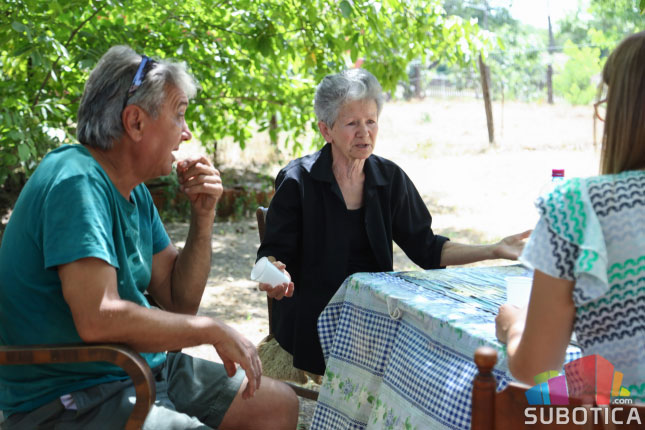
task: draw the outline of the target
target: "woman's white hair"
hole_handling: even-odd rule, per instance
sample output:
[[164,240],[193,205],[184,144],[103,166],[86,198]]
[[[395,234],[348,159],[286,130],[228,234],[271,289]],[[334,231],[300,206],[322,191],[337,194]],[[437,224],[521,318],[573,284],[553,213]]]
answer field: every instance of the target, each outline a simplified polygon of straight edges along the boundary
[[380,115],[383,106],[384,100],[381,86],[378,81],[371,73],[364,69],[358,68],[343,71],[339,73],[326,76],[317,87],[315,97],[314,108],[317,118],[332,129],[343,104],[349,101],[364,100],[375,100],[377,107],[377,114]]
[[143,57],[127,46],[114,46],[103,55],[89,76],[79,107],[77,122],[77,140],[85,145],[105,150],[111,149],[114,142],[120,138],[124,132],[121,116],[124,107],[130,104],[136,104],[156,118],[165,99],[167,86],[174,86],[183,91],[189,99],[195,96],[198,87],[196,81],[187,71],[185,63],[157,60],[145,76],[141,85],[129,99],[127,95],[135,74]]

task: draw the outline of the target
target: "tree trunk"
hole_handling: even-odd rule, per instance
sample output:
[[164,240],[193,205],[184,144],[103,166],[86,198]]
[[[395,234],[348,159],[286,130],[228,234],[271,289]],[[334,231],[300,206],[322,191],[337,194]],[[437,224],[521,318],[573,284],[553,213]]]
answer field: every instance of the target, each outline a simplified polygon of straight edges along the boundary
[[551,63],[547,67],[547,73],[546,80],[548,95],[548,103],[550,104],[554,104],[553,93],[553,86],[552,82],[553,70]]
[[275,114],[273,114],[270,119],[269,129],[271,144],[276,147],[278,143],[277,132],[278,125],[277,124],[277,118]]
[[422,92],[421,73],[419,64],[413,64],[411,67],[411,77],[410,81],[414,89],[414,97],[418,98],[422,98]]
[[[550,63],[547,68],[547,80],[548,102],[550,104],[554,104],[553,93],[553,85],[552,81],[553,73],[553,69]],[[550,62],[553,58],[553,54],[555,50],[555,44],[552,29],[550,14],[548,17],[549,45],[549,52]]]
[[489,87],[489,73],[488,68],[483,61],[481,54],[479,56],[480,75],[481,77],[482,94],[483,96],[486,114],[488,132],[489,142],[490,146],[495,146],[494,133],[494,129],[492,109]]

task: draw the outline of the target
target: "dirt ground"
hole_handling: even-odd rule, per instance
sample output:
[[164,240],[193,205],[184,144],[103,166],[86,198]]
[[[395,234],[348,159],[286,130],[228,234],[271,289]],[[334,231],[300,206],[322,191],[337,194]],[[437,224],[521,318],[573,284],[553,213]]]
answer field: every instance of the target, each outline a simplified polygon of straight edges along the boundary
[[[475,244],[492,243],[509,234],[520,232],[533,227],[538,218],[532,202],[549,179],[552,168],[564,168],[566,177],[594,175],[597,171],[598,154],[594,147],[592,106],[578,106],[514,103],[494,104],[496,146],[489,145],[482,100],[457,100],[427,99],[415,102],[386,104],[379,122],[379,134],[375,153],[395,161],[407,172],[423,197],[433,217],[433,230],[456,241]],[[202,314],[222,319],[257,344],[268,332],[265,297],[256,290],[256,284],[248,279],[259,242],[255,219],[249,218],[231,222],[216,222],[213,235],[213,264],[201,310]],[[233,142],[220,143],[220,166],[237,168],[265,166],[268,173],[274,175],[289,159],[288,152],[271,147],[266,136],[258,136],[242,153]],[[177,246],[182,246],[187,230],[186,223],[167,224],[168,231]],[[414,270],[416,266],[395,245],[395,270]],[[308,429],[314,406],[313,402],[303,402],[299,430]],[[189,353],[206,358],[219,360],[211,346],[190,348]],[[201,151],[197,146],[186,145],[182,155]],[[479,264],[504,264],[500,260]]]

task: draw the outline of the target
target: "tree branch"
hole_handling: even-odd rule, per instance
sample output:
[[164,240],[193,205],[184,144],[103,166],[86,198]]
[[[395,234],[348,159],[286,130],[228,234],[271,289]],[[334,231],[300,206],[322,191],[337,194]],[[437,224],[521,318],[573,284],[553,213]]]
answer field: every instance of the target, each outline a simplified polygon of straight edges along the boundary
[[[71,33],[68,39],[63,45],[66,49],[71,42],[77,33],[81,30],[83,26],[93,18],[104,8],[106,4],[104,3],[91,15],[86,19],[79,24]],[[62,57],[61,53],[55,60],[40,87],[36,93],[35,99],[32,104],[32,108],[38,104],[40,95],[45,86],[51,77],[51,73],[54,69]]]
[[207,97],[199,99],[204,100],[210,101],[215,100],[223,100],[221,99],[236,101],[243,101],[264,102],[280,106],[284,106],[285,102],[284,101],[265,99],[254,97],[247,97],[243,96],[239,97],[221,96],[216,97]]

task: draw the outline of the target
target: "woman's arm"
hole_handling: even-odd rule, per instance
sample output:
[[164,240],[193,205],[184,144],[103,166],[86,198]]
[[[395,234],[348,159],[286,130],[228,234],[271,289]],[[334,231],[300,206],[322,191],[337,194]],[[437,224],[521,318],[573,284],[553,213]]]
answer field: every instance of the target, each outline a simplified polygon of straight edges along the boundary
[[[291,280],[291,276],[286,269],[286,264],[293,264],[297,259],[296,255],[300,239],[301,221],[300,195],[297,181],[293,179],[284,179],[284,171],[280,171],[276,180],[276,190],[266,215],[266,225],[265,234],[257,253],[257,258],[266,257]],[[279,301],[284,297],[292,297],[294,288],[294,282],[287,282],[276,286],[260,283],[258,287],[260,291],[266,291],[268,296]]]
[[412,182],[400,168],[393,176],[393,193],[396,197],[393,201],[393,239],[418,266],[427,269],[456,265],[466,264],[489,259],[505,259],[516,260],[521,253],[524,246],[524,240],[530,235],[531,230],[506,237],[496,244],[486,245],[471,245],[456,243],[449,241],[445,237],[434,234],[432,230],[432,218],[423,200]]
[[501,306],[496,321],[496,330],[498,339],[507,345],[508,368],[517,380],[532,385],[536,384],[533,379],[537,374],[550,370],[559,370],[563,365],[566,349],[570,341],[575,317],[575,307],[571,296],[575,282],[552,277],[542,272],[535,270],[528,311],[508,304]]
[[451,242],[446,242],[442,248],[441,259],[441,266],[458,265],[471,263],[484,260],[495,259],[502,259],[517,260],[524,246],[524,240],[530,236],[531,229],[524,232],[506,237],[496,244],[486,245],[470,245]]

